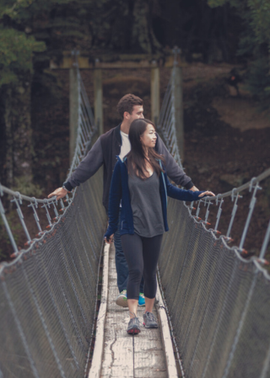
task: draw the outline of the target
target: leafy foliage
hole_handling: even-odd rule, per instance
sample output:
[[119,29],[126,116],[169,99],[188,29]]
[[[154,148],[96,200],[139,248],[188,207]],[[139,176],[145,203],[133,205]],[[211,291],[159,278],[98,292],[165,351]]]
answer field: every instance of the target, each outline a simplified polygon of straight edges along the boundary
[[29,37],[24,33],[10,28],[6,28],[0,27],[0,87],[4,84],[14,84],[18,83],[18,77],[27,73],[32,73],[33,71],[32,57],[34,52],[40,52],[45,50],[45,44],[42,42],[37,42],[34,37]]
[[249,73],[247,77],[247,85],[253,95],[262,102],[263,107],[269,107],[270,95],[269,84],[269,73],[270,67],[269,63],[270,45],[270,5],[269,0],[208,0],[208,4],[212,7],[216,7],[223,6],[227,3],[236,8],[243,21],[244,31],[240,39],[239,46],[238,55],[244,57],[251,59],[252,63],[249,68]]
[[261,44],[266,43],[270,46],[270,5],[269,0],[208,0],[209,7],[216,7],[223,6],[227,3],[236,8],[245,23],[246,28],[251,30],[254,34],[255,38],[257,44]]
[[247,86],[251,93],[253,93],[256,99],[260,101],[262,109],[269,109],[270,93],[270,85],[269,64],[268,59],[262,57],[253,61],[250,67],[250,71]]

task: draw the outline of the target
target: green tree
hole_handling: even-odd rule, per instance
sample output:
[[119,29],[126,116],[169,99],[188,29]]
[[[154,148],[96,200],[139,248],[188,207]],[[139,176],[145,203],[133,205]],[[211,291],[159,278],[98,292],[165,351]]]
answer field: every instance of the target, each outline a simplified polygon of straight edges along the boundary
[[24,33],[12,28],[0,26],[0,87],[3,85],[17,85],[23,76],[33,73],[33,62],[32,60],[34,52],[40,52],[45,50],[45,44],[42,42],[37,42],[33,36],[29,37]]
[[[1,180],[12,186],[14,183],[14,177],[15,171],[20,176],[25,178],[26,181],[31,182],[32,176],[31,164],[32,134],[30,118],[31,100],[31,79],[33,72],[33,57],[34,53],[44,51],[46,45],[42,42],[37,42],[33,36],[28,36],[26,32],[16,24],[8,14],[15,12],[17,2],[11,1],[6,1],[1,3],[0,12],[0,77],[1,105],[4,109],[4,116],[2,117],[1,134],[5,136],[1,146],[1,159],[4,163],[1,172]],[[23,1],[21,6],[25,5]]]
[[[2,127],[1,134],[7,142],[1,145],[1,157],[5,167],[6,184],[11,185],[15,175],[25,176],[26,169],[20,168],[32,166],[32,151],[30,115],[31,103],[31,87],[46,87],[53,96],[53,89],[57,87],[57,77],[48,70],[51,59],[61,60],[63,51],[75,49],[90,51],[99,50],[126,52],[142,52],[153,53],[161,48],[153,32],[152,23],[153,11],[159,0],[32,0],[2,0],[0,6],[0,87],[2,102],[0,106],[5,109],[5,115],[2,121]],[[32,169],[27,169],[29,177]]]
[[212,7],[222,7],[227,3],[236,8],[243,22],[243,32],[240,37],[238,55],[244,57],[251,62],[249,66],[249,73],[247,77],[247,85],[254,97],[260,101],[263,108],[269,108],[270,94],[270,76],[269,74],[270,68],[270,5],[269,0],[208,0],[208,4]]

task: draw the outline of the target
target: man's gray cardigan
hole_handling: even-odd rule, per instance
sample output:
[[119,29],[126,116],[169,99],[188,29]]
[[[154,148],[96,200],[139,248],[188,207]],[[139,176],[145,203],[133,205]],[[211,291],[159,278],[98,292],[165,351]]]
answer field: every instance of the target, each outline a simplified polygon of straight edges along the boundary
[[[121,123],[118,126],[110,130],[101,136],[100,136],[91,149],[67,181],[63,184],[67,190],[71,191],[75,187],[84,182],[96,173],[99,168],[103,165],[104,170],[103,173],[103,204],[107,213],[108,211],[109,193],[111,180],[114,167],[117,161],[117,157],[120,153],[122,142],[120,131]],[[165,160],[164,164],[167,174],[170,178],[173,181],[177,184],[189,189],[194,185],[191,180],[177,164],[166,148],[161,138],[157,137],[155,149],[159,154],[163,156]]]

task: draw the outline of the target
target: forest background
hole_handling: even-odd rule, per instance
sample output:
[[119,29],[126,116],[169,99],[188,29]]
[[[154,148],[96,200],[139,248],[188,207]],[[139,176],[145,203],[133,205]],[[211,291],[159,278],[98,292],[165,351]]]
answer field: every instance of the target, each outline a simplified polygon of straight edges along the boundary
[[[44,196],[64,181],[68,167],[68,77],[58,71],[50,71],[50,61],[60,62],[64,52],[75,49],[89,53],[89,60],[105,53],[111,58],[116,54],[156,54],[165,58],[176,44],[182,49],[181,59],[185,62],[187,87],[184,110],[186,151],[185,168],[198,186],[209,185],[216,191],[224,191],[238,184],[260,173],[270,165],[269,136],[269,129],[256,134],[242,133],[234,130],[221,120],[216,110],[210,106],[213,97],[218,94],[220,98],[228,96],[226,86],[231,68],[236,67],[239,73],[239,82],[243,82],[243,92],[262,115],[269,118],[270,84],[270,0],[64,0],[0,0],[0,183],[31,196]],[[209,159],[215,159],[214,152],[220,153],[217,136],[225,130],[225,134],[221,137],[223,145],[227,145],[226,156],[213,168],[209,162],[199,168],[198,159],[202,163],[199,153],[205,152]],[[233,158],[240,164],[227,166],[229,174],[237,172],[236,176],[215,181],[215,177],[228,161],[228,151],[238,149],[240,153]],[[198,70],[211,80],[197,82],[188,90],[188,83],[196,77]],[[270,188],[262,205],[266,210],[270,205]],[[226,65],[223,75],[216,77],[213,72]],[[241,172],[246,164],[253,168],[248,172]],[[105,110],[109,112],[110,103],[105,100]],[[260,160],[253,161],[255,155],[260,155]],[[110,127],[116,121],[112,115]],[[216,140],[209,140],[210,135]],[[123,91],[130,89],[122,87]],[[266,143],[262,149],[262,142]]]

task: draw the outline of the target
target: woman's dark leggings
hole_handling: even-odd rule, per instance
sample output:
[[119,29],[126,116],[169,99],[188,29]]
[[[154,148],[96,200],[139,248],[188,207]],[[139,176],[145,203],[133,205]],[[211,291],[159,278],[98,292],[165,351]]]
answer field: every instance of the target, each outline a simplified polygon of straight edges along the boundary
[[121,236],[121,240],[122,246],[129,269],[129,276],[127,284],[127,299],[137,299],[138,301],[139,295],[140,285],[142,274],[144,278],[144,295],[148,298],[155,298],[157,285],[156,280],[156,269],[161,247],[162,235],[160,235],[150,238],[142,237],[136,234],[132,235],[126,234]]

